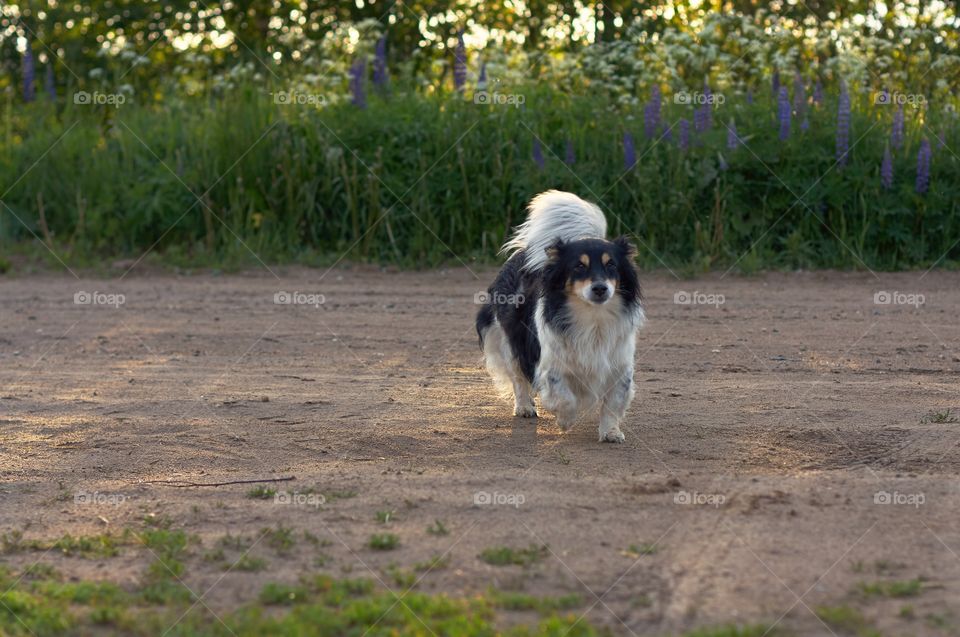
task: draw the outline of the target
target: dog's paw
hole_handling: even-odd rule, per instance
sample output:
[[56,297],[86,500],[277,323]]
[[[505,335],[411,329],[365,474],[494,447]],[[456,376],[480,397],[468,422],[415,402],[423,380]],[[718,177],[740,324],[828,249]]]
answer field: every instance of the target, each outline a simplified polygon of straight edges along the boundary
[[608,431],[600,433],[599,442],[619,443],[623,443],[625,439],[624,435],[617,427]]
[[523,406],[519,405],[515,406],[514,411],[514,416],[525,418],[537,418],[537,413],[535,405],[530,405]]

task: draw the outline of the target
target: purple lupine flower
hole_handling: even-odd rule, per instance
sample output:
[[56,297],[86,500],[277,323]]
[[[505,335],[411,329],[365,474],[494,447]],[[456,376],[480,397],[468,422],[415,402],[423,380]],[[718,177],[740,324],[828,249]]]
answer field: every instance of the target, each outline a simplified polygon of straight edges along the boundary
[[790,135],[791,113],[791,108],[787,86],[781,86],[778,95],[778,108],[779,140],[787,140]]
[[540,170],[543,170],[545,166],[545,162],[540,141],[538,138],[535,138],[533,144],[533,149],[532,153],[533,159],[536,164]]
[[924,139],[921,142],[917,157],[917,171],[915,189],[918,194],[924,194],[928,191],[930,182],[930,167],[932,155],[931,147],[928,140]]
[[673,137],[672,131],[672,127],[669,127],[664,123],[662,127],[663,128],[663,132],[661,136],[661,140],[668,142],[672,141]]
[[732,150],[737,148],[741,144],[737,131],[735,122],[732,118],[727,128],[727,148]]
[[454,83],[456,91],[462,91],[465,87],[467,75],[467,58],[465,46],[463,38],[463,33],[462,31],[457,34],[457,44],[454,53]]
[[801,130],[805,132],[809,130],[809,120],[806,116],[802,121],[800,126]]
[[485,90],[487,85],[487,73],[486,69],[487,65],[484,60],[481,65],[477,83],[477,88],[480,90]]
[[679,121],[679,132],[678,145],[680,149],[686,151],[690,146],[690,122],[685,118],[681,118]]
[[694,131],[698,133],[706,130],[705,114],[702,106],[698,106],[694,111],[693,116],[693,127]]
[[752,89],[748,89],[746,96],[746,100],[749,105],[752,105],[754,102],[754,97]]
[[798,118],[802,118],[805,112],[806,104],[806,91],[804,82],[802,77],[798,72],[794,79],[794,88],[793,109]]
[[55,77],[52,61],[47,64],[45,79],[45,89],[49,99],[54,102],[57,97]]
[[893,167],[892,156],[890,150],[890,146],[886,144],[881,167],[881,181],[882,187],[886,190],[891,189],[893,184]]
[[841,166],[846,165],[849,153],[849,144],[851,117],[851,106],[849,94],[845,84],[841,84],[841,89],[838,104],[837,124],[836,135],[836,151],[837,163]]
[[34,60],[29,40],[23,56],[22,65],[23,93],[24,102],[32,102],[34,99],[34,87],[35,73]]
[[818,105],[818,106],[822,104],[824,100],[824,90],[823,86],[822,81],[818,78],[815,85],[812,98],[814,103]]
[[567,138],[565,146],[565,156],[564,160],[566,164],[571,166],[576,163],[576,159],[573,142]]
[[778,95],[781,85],[781,80],[779,70],[775,70],[772,77],[772,91],[774,95]]
[[636,155],[634,141],[631,132],[624,132],[623,137],[624,161],[625,169],[628,170],[633,167],[637,160]]
[[894,115],[891,133],[890,143],[896,150],[902,147],[904,139],[904,123],[905,119],[904,112],[904,107],[901,103]]
[[704,103],[700,108],[701,114],[700,121],[700,132],[712,129],[712,106],[713,98],[711,89],[707,81],[705,79],[703,91]]
[[660,86],[655,84],[651,89],[651,98],[644,110],[644,128],[645,136],[649,139],[656,137],[656,132],[660,125],[662,98]]
[[876,103],[885,105],[889,104],[890,96],[888,89],[885,88],[881,90],[878,100],[877,99]]
[[387,35],[385,32],[377,42],[375,49],[373,76],[373,82],[381,91],[385,91],[388,85],[389,81],[387,62]]
[[350,78],[350,88],[352,96],[352,103],[360,109],[365,109],[367,105],[365,81],[366,75],[366,60],[362,58],[355,61],[351,67],[349,72]]

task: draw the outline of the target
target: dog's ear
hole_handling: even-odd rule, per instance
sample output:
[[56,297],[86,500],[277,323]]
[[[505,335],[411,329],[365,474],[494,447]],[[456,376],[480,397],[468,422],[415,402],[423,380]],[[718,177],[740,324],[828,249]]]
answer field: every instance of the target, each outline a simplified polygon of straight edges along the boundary
[[612,242],[621,250],[623,258],[624,258],[632,262],[636,258],[638,251],[635,245],[625,236],[620,236]]
[[564,245],[563,241],[558,238],[546,248],[545,247],[545,252],[548,258],[548,262],[552,262],[556,261]]

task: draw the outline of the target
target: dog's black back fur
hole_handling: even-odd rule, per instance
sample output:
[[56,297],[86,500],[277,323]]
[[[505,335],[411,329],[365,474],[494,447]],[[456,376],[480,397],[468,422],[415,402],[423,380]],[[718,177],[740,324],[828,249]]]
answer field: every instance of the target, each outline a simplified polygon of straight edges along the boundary
[[541,274],[522,272],[522,266],[524,261],[525,251],[521,250],[512,256],[505,264],[488,290],[487,302],[479,312],[476,321],[476,325],[482,349],[485,329],[496,319],[505,333],[515,358],[524,376],[532,383],[540,354],[540,346],[534,316],[536,301],[541,293]]
[[[576,273],[578,255],[587,252],[610,252],[613,256],[615,272],[607,275],[617,279],[617,293],[625,311],[633,311],[643,300],[637,272],[633,261],[636,251],[626,238],[622,237],[612,241],[589,239],[565,243],[559,241],[550,249],[551,259],[542,271],[523,272],[525,251],[519,251],[506,262],[488,291],[486,302],[477,315],[476,326],[482,349],[485,331],[497,320],[508,340],[514,357],[525,377],[532,383],[540,356],[540,344],[534,317],[538,301],[542,298],[545,321],[562,334],[569,326],[570,316],[565,310],[568,299],[568,284],[573,278],[593,276],[590,272]],[[592,260],[594,265],[602,263],[599,257]]]

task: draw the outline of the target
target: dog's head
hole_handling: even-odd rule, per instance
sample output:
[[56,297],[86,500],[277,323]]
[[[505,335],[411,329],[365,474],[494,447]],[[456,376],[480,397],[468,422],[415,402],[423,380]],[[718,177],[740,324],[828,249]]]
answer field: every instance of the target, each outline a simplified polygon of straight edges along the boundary
[[549,259],[544,271],[547,287],[554,292],[564,290],[569,298],[595,306],[602,306],[619,297],[624,304],[635,304],[641,301],[640,287],[635,263],[636,249],[624,236],[612,241],[600,239],[584,239],[567,242],[557,240],[546,251]]

